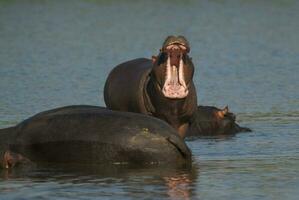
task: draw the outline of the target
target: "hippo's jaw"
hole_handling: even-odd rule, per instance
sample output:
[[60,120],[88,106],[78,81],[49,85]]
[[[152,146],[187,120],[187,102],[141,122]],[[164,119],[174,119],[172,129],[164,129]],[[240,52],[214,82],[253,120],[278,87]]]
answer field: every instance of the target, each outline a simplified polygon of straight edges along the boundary
[[163,95],[168,98],[175,99],[180,99],[185,98],[188,94],[189,93],[188,88],[186,84],[184,72],[184,67],[186,67],[186,64],[185,66],[183,60],[183,56],[187,51],[187,47],[180,43],[173,43],[169,45],[164,49],[167,54],[167,59],[165,77],[165,81],[162,90]]

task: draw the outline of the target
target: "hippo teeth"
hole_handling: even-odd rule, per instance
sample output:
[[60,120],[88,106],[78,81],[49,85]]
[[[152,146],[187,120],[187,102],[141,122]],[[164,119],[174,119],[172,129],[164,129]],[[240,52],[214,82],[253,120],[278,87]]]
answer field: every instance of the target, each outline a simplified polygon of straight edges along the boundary
[[183,98],[184,98],[188,95],[188,91],[184,78],[184,72],[183,68],[184,66],[182,56],[182,54],[180,54],[179,61],[179,66],[177,67],[176,65],[172,65],[170,53],[169,52],[168,56],[166,68],[166,76],[164,85],[162,91],[165,97],[178,99]]

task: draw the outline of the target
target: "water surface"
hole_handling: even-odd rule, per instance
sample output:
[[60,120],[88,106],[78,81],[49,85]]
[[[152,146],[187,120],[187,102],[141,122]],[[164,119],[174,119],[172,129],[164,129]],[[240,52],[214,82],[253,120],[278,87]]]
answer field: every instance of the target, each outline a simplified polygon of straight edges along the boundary
[[233,137],[202,139],[187,142],[193,153],[193,170],[158,168],[139,168],[121,167],[78,170],[48,167],[14,170],[10,172],[1,171],[0,182],[0,199],[185,199],[297,199],[299,184],[299,76],[299,3],[295,0],[275,0],[269,1],[245,0],[159,1],[131,0],[121,1],[89,0],[32,0],[14,1],[0,0],[0,128],[11,126],[38,112],[65,105],[77,104],[104,105],[103,90],[105,79],[112,68],[123,61],[139,57],[150,57],[156,54],[166,36],[172,34],[186,35],[191,45],[191,55],[196,68],[194,81],[197,88],[199,104],[222,107],[226,105],[237,114],[239,124],[253,128],[253,133],[243,133]]

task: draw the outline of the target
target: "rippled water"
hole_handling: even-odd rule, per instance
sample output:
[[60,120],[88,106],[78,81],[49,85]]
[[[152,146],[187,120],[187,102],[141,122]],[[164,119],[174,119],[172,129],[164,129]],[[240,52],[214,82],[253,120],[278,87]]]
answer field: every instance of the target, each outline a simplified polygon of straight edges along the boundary
[[149,57],[157,53],[164,38],[170,34],[181,34],[186,36],[191,44],[191,55],[196,66],[195,83],[197,88],[199,104],[220,106],[229,105],[230,109],[237,114],[239,123],[253,129],[253,133],[243,133],[234,137],[202,139],[187,142],[193,153],[194,162],[192,170],[159,168],[138,168],[124,167],[89,169],[85,167],[78,169],[69,169],[58,167],[43,167],[0,172],[0,199],[184,199],[297,199],[299,195],[299,78],[299,3],[295,0],[238,0],[233,1],[211,0],[195,1],[191,0],[137,1],[131,0],[121,1],[87,0],[30,0],[16,1],[0,0],[0,128],[13,125],[38,112],[60,106],[76,104],[104,105],[102,92],[106,76],[115,65],[132,58]]

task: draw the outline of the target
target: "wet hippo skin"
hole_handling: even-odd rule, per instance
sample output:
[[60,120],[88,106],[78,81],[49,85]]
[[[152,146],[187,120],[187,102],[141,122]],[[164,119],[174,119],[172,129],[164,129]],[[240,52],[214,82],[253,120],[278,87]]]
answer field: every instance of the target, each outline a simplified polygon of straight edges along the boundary
[[91,164],[109,164],[118,163],[149,164],[153,163],[174,165],[179,164],[185,164],[191,161],[191,155],[190,151],[183,140],[179,137],[173,128],[163,121],[149,116],[133,113],[112,111],[101,107],[91,106],[69,106],[47,111],[38,114],[22,122],[14,127],[0,130],[0,149],[2,165],[7,168],[9,168],[20,162],[41,162]]
[[241,127],[236,123],[236,118],[234,114],[229,111],[228,107],[221,109],[211,106],[198,106],[197,110],[192,119],[190,127],[187,132],[187,137],[193,136],[197,137],[204,136],[213,136],[228,135],[232,135],[241,132],[248,132],[252,131],[249,128]]
[[188,55],[190,49],[188,41],[182,36],[169,36],[165,41],[158,56],[153,56],[152,60],[143,58],[132,60],[121,64],[115,67],[110,73],[106,81],[104,91],[104,96],[105,102],[108,108],[114,110],[127,111],[141,113],[154,116],[165,121],[177,130],[180,136],[184,138],[192,116],[196,110],[197,106],[197,100],[196,91],[192,80],[194,72],[194,67],[191,59]]

